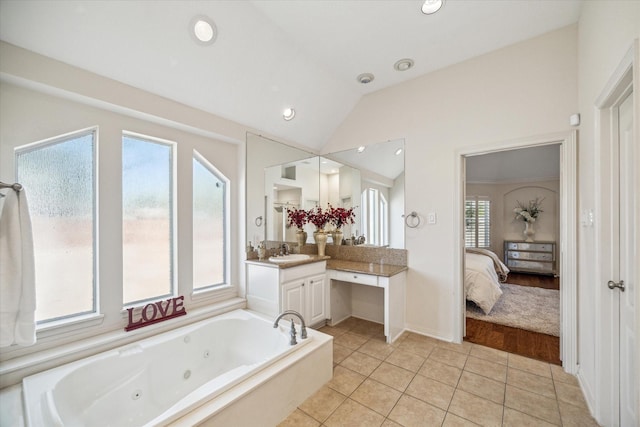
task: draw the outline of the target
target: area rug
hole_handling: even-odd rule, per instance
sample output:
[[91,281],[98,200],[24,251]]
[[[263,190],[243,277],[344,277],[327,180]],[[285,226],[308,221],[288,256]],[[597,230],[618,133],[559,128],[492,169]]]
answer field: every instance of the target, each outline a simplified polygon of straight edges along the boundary
[[467,317],[489,322],[546,334],[559,337],[560,328],[559,324],[560,306],[558,290],[554,290],[523,286],[505,283],[501,285],[503,294],[493,307],[489,315],[485,315],[483,311],[472,302],[467,301],[466,308]]

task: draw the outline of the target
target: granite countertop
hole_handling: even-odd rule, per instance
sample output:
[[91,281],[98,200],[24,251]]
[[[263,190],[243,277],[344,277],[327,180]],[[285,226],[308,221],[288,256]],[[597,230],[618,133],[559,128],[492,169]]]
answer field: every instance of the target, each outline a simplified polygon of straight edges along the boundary
[[331,259],[327,256],[310,255],[310,258],[305,260],[288,262],[282,263],[275,263],[268,261],[268,259],[263,260],[255,259],[249,259],[245,261],[246,263],[284,269],[304,265],[322,261]]
[[390,277],[403,271],[409,270],[407,266],[373,263],[358,261],[351,261],[336,259],[331,259],[327,261],[327,269],[367,274],[379,276]]

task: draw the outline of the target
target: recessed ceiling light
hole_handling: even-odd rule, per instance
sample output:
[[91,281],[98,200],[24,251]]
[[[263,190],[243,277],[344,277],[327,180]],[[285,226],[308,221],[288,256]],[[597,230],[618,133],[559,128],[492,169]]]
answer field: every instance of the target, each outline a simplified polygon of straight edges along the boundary
[[295,116],[295,111],[293,108],[289,107],[290,108],[286,108],[283,112],[283,116],[284,120],[288,121],[292,120]]
[[398,148],[395,152],[395,155],[399,155],[401,154],[403,150],[402,148]]
[[398,60],[394,65],[394,69],[398,71],[405,71],[413,67],[415,62],[411,59],[407,58],[404,59]]
[[374,80],[375,78],[375,76],[373,74],[369,73],[363,73],[359,75],[356,78],[358,82],[362,84],[367,84]]
[[360,153],[361,153],[365,150],[365,146],[361,146],[357,148],[357,152]]
[[440,10],[444,3],[444,0],[425,0],[423,4],[421,9],[423,14],[427,14],[428,15],[433,14]]
[[199,44],[209,45],[214,43],[217,37],[217,29],[215,23],[208,16],[200,15],[195,17],[191,20],[190,29],[191,34]]

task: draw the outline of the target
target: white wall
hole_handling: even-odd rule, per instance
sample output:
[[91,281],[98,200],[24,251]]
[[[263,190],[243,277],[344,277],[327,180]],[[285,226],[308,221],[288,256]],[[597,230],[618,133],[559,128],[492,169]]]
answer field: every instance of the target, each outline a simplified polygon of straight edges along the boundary
[[535,241],[553,241],[557,243],[559,238],[559,180],[552,181],[542,181],[510,183],[466,183],[466,196],[487,196],[491,201],[491,250],[503,258],[504,254],[504,248],[503,241],[508,240],[523,240],[524,221],[515,219],[513,210],[517,205],[517,201],[526,204],[537,197],[543,197],[542,206],[543,211],[534,224],[535,236]]
[[[583,6],[579,23],[578,40],[578,53],[579,110],[581,114],[579,164],[579,208],[581,212],[587,210],[599,211],[607,206],[598,206],[600,191],[607,192],[606,184],[599,190],[599,172],[596,167],[600,153],[600,148],[596,135],[595,102],[616,68],[632,45],[633,40],[640,37],[640,1],[585,1]],[[607,260],[598,258],[597,247],[610,244],[606,231],[601,237],[596,234],[601,218],[595,216],[595,227],[583,226],[579,228],[579,257],[578,264],[579,290],[579,307],[578,349],[580,368],[579,374],[588,403],[594,408],[598,421],[606,425],[612,424],[610,416],[613,397],[601,379],[610,375],[604,370],[609,363],[606,359],[597,360],[609,349],[606,341],[608,332],[604,332],[600,340],[596,334],[599,325],[605,324],[606,320],[595,316],[605,301],[600,299],[599,290],[603,283],[597,276],[599,266]],[[638,70],[634,70],[636,94],[640,86]],[[638,381],[638,372],[630,381]],[[636,114],[640,108],[636,103]]]
[[[455,274],[452,254],[463,244],[454,240],[453,214],[455,187],[456,151],[462,148],[569,130],[568,117],[577,111],[577,27],[573,25],[547,34],[473,59],[366,96],[356,107],[333,136],[323,151],[330,152],[356,147],[364,141],[405,138],[406,211],[417,211],[423,220],[419,228],[406,230],[406,247],[409,252],[409,265],[406,306],[407,326],[416,331],[449,340],[455,336],[453,314],[454,298]],[[436,225],[427,225],[425,220],[427,212],[436,212],[438,221]]]

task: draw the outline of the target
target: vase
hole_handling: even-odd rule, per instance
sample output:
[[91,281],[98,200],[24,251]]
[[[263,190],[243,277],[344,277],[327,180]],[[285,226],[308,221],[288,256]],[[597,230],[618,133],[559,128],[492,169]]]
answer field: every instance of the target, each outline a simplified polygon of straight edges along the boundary
[[534,242],[533,236],[535,235],[535,231],[533,227],[533,223],[525,222],[525,229],[523,233],[525,237],[525,241],[528,242]]
[[307,233],[306,231],[298,230],[296,233],[296,240],[299,248],[300,248],[306,244],[307,237]]
[[327,234],[322,230],[317,230],[319,231],[314,232],[314,238],[318,248],[318,256],[325,256],[325,252],[327,239]]
[[332,232],[333,244],[336,245],[341,245],[342,243],[344,234],[343,234],[342,230],[336,230]]

